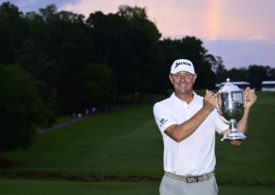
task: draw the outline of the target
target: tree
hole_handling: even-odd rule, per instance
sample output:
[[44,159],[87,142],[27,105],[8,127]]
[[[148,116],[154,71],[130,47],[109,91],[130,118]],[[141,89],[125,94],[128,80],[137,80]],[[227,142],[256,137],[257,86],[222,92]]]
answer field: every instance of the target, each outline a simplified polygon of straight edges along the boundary
[[121,5],[120,7],[119,5],[118,15],[124,17],[122,18],[126,18],[130,20],[134,18],[143,19],[147,20],[148,18],[146,11],[146,9],[145,8],[141,8],[136,6],[135,7],[131,7],[127,5]]
[[18,58],[16,62],[31,74],[39,87],[40,94],[43,98],[43,101],[51,105],[54,109],[56,114],[67,114],[80,107],[81,87],[80,75],[85,65],[89,63],[93,60],[93,40],[89,33],[89,28],[84,22],[84,16],[70,12],[64,11],[57,12],[57,8],[53,5],[50,5],[45,8],[41,8],[39,14],[31,12],[26,14],[24,18],[28,27],[28,37],[23,43],[21,47],[17,49]]
[[248,79],[251,85],[251,87],[257,89],[255,90],[260,90],[261,88],[261,82],[267,78],[268,78],[267,71],[268,70],[264,67],[259,65],[250,65],[248,69]]
[[225,82],[226,78],[228,77],[227,75],[227,71],[223,63],[223,62],[222,58],[218,56],[216,57],[210,54],[205,57],[209,60],[208,61],[212,64],[212,70],[214,71],[215,75],[215,82],[218,83]]
[[42,125],[47,125],[48,114],[46,108],[42,104],[37,92],[37,90],[33,81],[29,74],[26,73],[23,69],[18,66],[10,65],[0,65],[0,111],[0,122],[1,126],[0,135],[0,151],[6,151],[18,149],[27,147],[32,141],[36,133],[36,128]]
[[[243,68],[243,67],[241,68],[233,68],[228,71],[227,72],[226,77],[230,78],[231,81],[249,81],[249,77],[247,68]],[[223,83],[225,81],[224,79]]]
[[116,14],[112,14],[104,15],[101,11],[90,15],[86,22],[91,27],[95,42],[97,63],[103,63],[111,67],[118,80],[118,91],[121,96],[127,95],[142,94],[146,92],[152,91],[156,70],[159,61],[157,50],[158,52],[158,42],[160,35],[155,25],[147,19],[145,9],[136,7],[132,8],[128,6],[121,6],[119,10]]
[[0,63],[11,64],[15,62],[16,49],[21,46],[26,34],[26,26],[22,17],[22,13],[20,12],[19,11],[17,7],[13,5],[8,2],[4,2],[0,7],[0,41],[1,45],[0,50]]
[[81,76],[82,80],[82,86],[83,94],[82,99],[83,103],[82,103],[84,107],[88,107],[92,105],[104,106],[107,105],[115,100],[117,96],[117,92],[116,83],[117,81],[115,76],[112,70],[107,65],[103,64],[88,64],[83,71]]

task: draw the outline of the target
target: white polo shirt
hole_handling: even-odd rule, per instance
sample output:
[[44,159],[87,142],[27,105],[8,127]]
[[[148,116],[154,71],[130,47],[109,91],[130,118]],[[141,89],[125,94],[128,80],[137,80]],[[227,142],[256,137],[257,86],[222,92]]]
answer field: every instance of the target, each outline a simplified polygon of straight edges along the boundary
[[165,171],[185,176],[191,176],[201,175],[213,171],[215,168],[216,161],[215,152],[215,134],[227,129],[229,126],[222,121],[216,109],[210,114],[196,130],[195,132],[185,139],[180,142],[176,142],[165,133],[164,134],[165,129],[174,124],[180,124],[189,119],[201,109],[203,105],[203,97],[199,96],[194,91],[194,98],[189,104],[179,99],[174,93],[168,98],[155,104],[153,108],[154,117],[163,137],[164,147],[164,169]]

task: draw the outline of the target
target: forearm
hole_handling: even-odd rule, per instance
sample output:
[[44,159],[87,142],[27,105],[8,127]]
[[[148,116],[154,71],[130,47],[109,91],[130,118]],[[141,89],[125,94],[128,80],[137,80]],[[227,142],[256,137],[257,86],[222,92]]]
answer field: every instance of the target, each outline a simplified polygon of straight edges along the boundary
[[237,127],[238,130],[243,133],[246,133],[248,126],[248,121],[250,110],[253,104],[256,102],[257,98],[256,93],[255,95],[255,90],[250,90],[248,87],[245,91],[244,96],[244,113],[242,119],[238,122]]
[[199,126],[207,117],[212,111],[202,108],[202,109],[197,112],[193,117],[179,125],[174,125],[166,129],[165,133],[167,134],[173,139],[178,142],[179,142],[190,136],[193,132],[194,133]]
[[250,108],[245,108],[244,111],[243,117],[241,119],[237,124],[237,128],[240,132],[245,133],[246,133],[248,126],[248,122],[250,110]]

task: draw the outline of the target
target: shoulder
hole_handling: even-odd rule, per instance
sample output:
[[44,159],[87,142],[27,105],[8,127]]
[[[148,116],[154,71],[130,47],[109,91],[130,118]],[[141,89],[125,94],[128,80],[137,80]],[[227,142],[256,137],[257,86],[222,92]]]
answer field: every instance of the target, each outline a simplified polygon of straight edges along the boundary
[[153,107],[155,108],[156,107],[168,107],[174,102],[173,97],[173,93],[171,96],[165,99],[155,103]]
[[153,111],[155,112],[163,110],[166,110],[170,108],[173,103],[173,97],[172,97],[173,95],[170,96],[170,97],[155,103],[153,107]]

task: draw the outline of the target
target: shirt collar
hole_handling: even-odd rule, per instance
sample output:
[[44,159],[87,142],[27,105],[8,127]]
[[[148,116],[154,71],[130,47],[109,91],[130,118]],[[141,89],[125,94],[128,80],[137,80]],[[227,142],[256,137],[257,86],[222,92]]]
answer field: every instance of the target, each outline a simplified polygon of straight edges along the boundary
[[182,103],[187,106],[190,105],[195,104],[196,103],[198,99],[198,94],[197,96],[196,92],[193,91],[193,97],[192,101],[188,104],[184,101],[180,99],[176,96],[174,92],[172,93],[171,98],[175,99],[177,101]]

